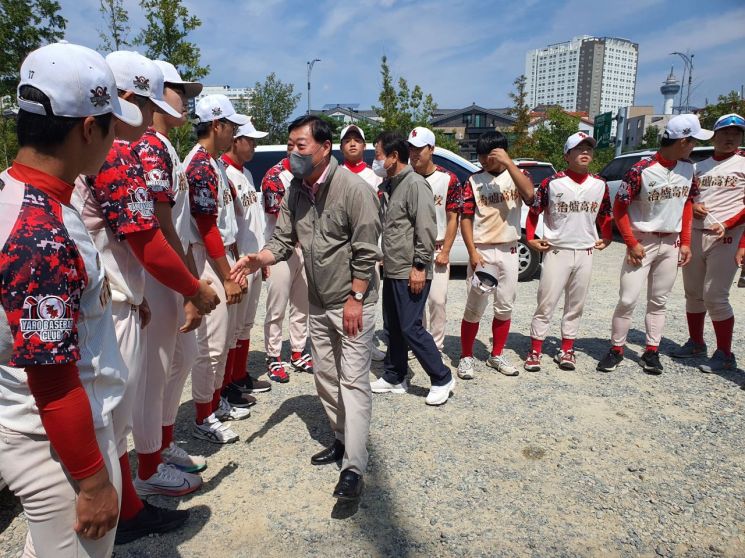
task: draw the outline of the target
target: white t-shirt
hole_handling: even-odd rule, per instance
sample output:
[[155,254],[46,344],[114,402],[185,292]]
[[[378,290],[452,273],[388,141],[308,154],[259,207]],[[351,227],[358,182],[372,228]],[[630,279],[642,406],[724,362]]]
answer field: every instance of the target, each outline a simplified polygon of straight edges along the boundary
[[521,237],[521,216],[522,198],[508,171],[504,171],[497,176],[483,170],[469,177],[464,186],[462,216],[473,215],[473,239],[475,244],[497,244],[515,242]]

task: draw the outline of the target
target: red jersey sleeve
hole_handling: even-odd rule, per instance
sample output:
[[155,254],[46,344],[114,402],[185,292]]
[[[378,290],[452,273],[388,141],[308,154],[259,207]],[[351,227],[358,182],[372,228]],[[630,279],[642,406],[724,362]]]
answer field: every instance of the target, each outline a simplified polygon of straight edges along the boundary
[[195,216],[201,215],[218,216],[218,190],[219,178],[212,164],[210,155],[203,149],[199,149],[194,155],[186,169],[186,176],[189,187],[190,208],[191,214]]
[[105,220],[116,236],[121,240],[129,234],[153,229],[159,226],[154,214],[154,203],[144,179],[144,172],[141,162],[127,142],[116,140],[97,176],[85,180],[92,196],[100,206]]
[[559,175],[553,175],[543,180],[535,191],[534,201],[529,210],[531,214],[539,215],[549,206],[550,194],[550,182]]
[[80,359],[77,328],[81,296],[88,282],[84,262],[74,242],[69,236],[63,222],[60,204],[32,186],[27,184],[20,212],[0,254],[0,300],[10,332],[9,336],[2,340],[0,352],[8,355],[7,364],[14,367],[71,363]]
[[458,213],[461,211],[462,203],[462,186],[455,174],[445,169],[442,169],[450,178],[448,185],[446,197],[446,211]]
[[700,184],[697,176],[694,174],[692,180],[690,189],[688,197],[689,200],[694,201],[694,198],[700,195]]
[[616,201],[628,206],[641,190],[642,186],[642,171],[654,162],[650,159],[642,159],[627,171],[624,177],[616,195]]
[[470,176],[463,184],[462,189],[462,199],[461,214],[465,216],[472,216],[475,214],[476,204],[475,195],[471,178]]
[[280,176],[284,169],[282,161],[271,168],[267,172],[262,181],[261,187],[263,198],[265,213],[275,216],[279,214],[281,204],[285,194],[285,187]]
[[133,144],[133,150],[139,158],[143,168],[145,182],[155,202],[164,202],[173,205],[174,201],[173,195],[174,187],[172,183],[173,171],[173,162],[166,146],[153,130],[149,129],[137,143]]

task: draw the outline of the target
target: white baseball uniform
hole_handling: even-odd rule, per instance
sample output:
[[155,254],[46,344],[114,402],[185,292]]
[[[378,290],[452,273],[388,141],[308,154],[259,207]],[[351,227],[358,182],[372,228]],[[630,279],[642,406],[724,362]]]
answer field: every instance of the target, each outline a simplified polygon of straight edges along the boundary
[[111,292],[100,256],[79,214],[64,198],[72,189],[53,177],[39,178],[40,172],[30,168],[37,178],[14,178],[8,170],[0,174],[0,301],[3,309],[0,313],[0,445],[0,475],[22,503],[30,527],[23,556],[105,556],[112,552],[115,529],[96,541],[79,537],[75,532],[77,487],[52,449],[28,384],[25,367],[76,363],[81,384],[87,395],[98,445],[112,484],[121,493],[121,480],[112,416],[124,393],[127,371],[118,348],[111,313]]
[[[543,181],[536,191],[535,201],[530,210],[532,219],[543,213],[544,232],[543,239],[551,245],[551,249],[544,254],[541,278],[537,294],[537,306],[531,324],[531,339],[543,341],[548,332],[551,319],[563,292],[565,296],[561,330],[562,339],[571,340],[576,339],[592,272],[593,250],[598,238],[598,225],[605,226],[604,238],[612,238],[611,211],[608,188],[604,180],[594,175],[576,175],[570,172],[560,172]],[[532,240],[530,231],[527,239]]]
[[[265,348],[267,357],[277,357],[281,355],[282,335],[282,327],[288,302],[290,306],[289,324],[290,346],[293,352],[302,352],[306,344],[309,308],[308,297],[308,288],[302,253],[298,246],[294,253],[286,262],[280,262],[272,267],[267,283],[266,313],[264,326]],[[281,204],[293,178],[289,168],[289,159],[284,159],[268,171],[262,181],[263,204],[266,215],[266,241],[272,236]]]
[[625,259],[621,270],[619,300],[613,315],[611,341],[614,346],[624,346],[630,328],[632,315],[645,280],[647,281],[647,308],[645,322],[648,347],[658,347],[662,336],[665,320],[665,304],[677,276],[679,248],[681,241],[687,245],[690,241],[690,222],[684,218],[684,206],[699,193],[692,163],[685,161],[670,162],[663,160],[659,153],[652,157],[646,157],[634,165],[627,173],[616,196],[616,202],[626,206],[630,223],[631,231],[646,253],[641,266],[632,266]]

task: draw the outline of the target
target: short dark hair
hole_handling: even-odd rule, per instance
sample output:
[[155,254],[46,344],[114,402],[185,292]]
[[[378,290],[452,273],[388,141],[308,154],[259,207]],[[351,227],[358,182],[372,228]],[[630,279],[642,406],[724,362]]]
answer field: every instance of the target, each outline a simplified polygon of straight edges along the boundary
[[398,157],[401,162],[405,164],[409,163],[409,144],[403,136],[396,132],[384,131],[377,136],[374,142],[374,144],[380,143],[382,149],[386,156],[391,155],[394,151],[398,153]]
[[668,147],[676,143],[680,139],[674,139],[663,136],[662,136],[660,140],[660,147]]
[[202,139],[208,135],[214,121],[200,122],[196,123],[194,128],[196,135],[198,139]]
[[[41,115],[20,109],[18,113],[16,128],[19,147],[32,147],[46,154],[50,154],[65,141],[69,134],[84,119],[79,117],[65,117],[53,115],[51,103],[47,95],[35,87],[28,85],[23,85],[20,89],[19,94],[21,98],[42,104],[48,115]],[[95,121],[102,131],[107,132],[111,123],[112,113],[95,116]]]
[[487,155],[493,150],[499,148],[506,150],[508,149],[508,141],[505,135],[498,131],[488,131],[481,134],[477,140],[476,149],[478,155]]
[[306,126],[310,127],[312,137],[317,143],[321,144],[327,141],[332,142],[333,138],[331,127],[326,121],[314,115],[304,115],[291,122],[288,127],[288,133],[290,133],[294,130]]

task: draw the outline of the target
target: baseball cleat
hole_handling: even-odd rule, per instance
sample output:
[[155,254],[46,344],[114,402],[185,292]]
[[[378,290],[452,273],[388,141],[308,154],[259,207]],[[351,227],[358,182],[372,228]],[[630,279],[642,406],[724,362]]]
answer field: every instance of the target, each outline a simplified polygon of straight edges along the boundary
[[685,359],[703,356],[704,358],[707,354],[707,348],[706,344],[695,343],[692,339],[688,339],[685,344],[680,347],[671,353],[670,356],[677,359]]
[[596,366],[596,370],[603,372],[610,372],[615,370],[623,360],[624,356],[616,350],[610,349],[606,355]]

